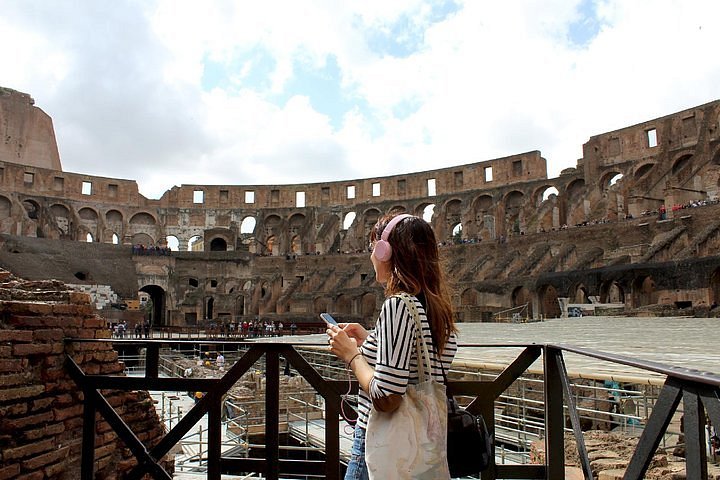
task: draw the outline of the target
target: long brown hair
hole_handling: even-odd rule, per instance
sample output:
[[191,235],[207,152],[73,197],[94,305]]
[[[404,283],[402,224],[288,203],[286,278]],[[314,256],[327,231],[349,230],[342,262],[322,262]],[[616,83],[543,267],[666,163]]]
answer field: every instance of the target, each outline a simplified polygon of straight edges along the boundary
[[[414,295],[422,294],[425,298],[428,317],[433,337],[441,353],[447,341],[456,330],[452,312],[452,306],[440,263],[437,241],[431,226],[420,217],[409,217],[400,221],[393,229],[387,239],[392,248],[392,255],[390,259],[390,274],[385,289],[385,295],[389,296],[404,292]],[[396,215],[385,215],[379,219],[371,232],[371,241],[375,241],[381,237],[383,231],[389,222]]]

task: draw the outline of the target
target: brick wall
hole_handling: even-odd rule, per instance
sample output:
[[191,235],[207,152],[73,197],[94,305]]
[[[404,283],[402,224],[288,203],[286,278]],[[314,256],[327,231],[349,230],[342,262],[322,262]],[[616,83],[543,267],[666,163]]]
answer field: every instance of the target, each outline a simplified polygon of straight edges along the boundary
[[[79,477],[82,434],[82,393],[64,368],[67,353],[88,374],[121,374],[123,368],[110,344],[91,342],[65,346],[64,338],[105,338],[109,336],[105,320],[95,314],[86,294],[69,291],[63,283],[56,281],[28,281],[17,279],[8,272],[0,270],[0,479],[63,479]],[[105,397],[148,448],[160,440],[164,432],[149,394],[144,391],[122,392],[118,391],[104,392]],[[95,442],[96,477],[106,479],[120,478],[137,463],[106,422],[98,415]],[[171,462],[165,462],[166,468],[172,468]]]

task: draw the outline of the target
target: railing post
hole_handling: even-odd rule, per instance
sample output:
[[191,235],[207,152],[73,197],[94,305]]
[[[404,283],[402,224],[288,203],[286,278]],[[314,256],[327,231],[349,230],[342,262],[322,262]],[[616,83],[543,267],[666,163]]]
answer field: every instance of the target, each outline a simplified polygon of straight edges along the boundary
[[683,391],[684,430],[686,450],[686,474],[689,479],[707,480],[708,476],[707,467],[707,457],[705,437],[705,411],[701,402],[697,394],[693,392]]
[[280,371],[279,368],[279,356],[277,347],[268,345],[265,353],[266,361],[266,386],[265,417],[266,453],[267,469],[266,476],[268,480],[278,480],[279,476],[279,378]]
[[94,396],[90,394],[87,388],[84,388],[83,421],[82,451],[81,466],[81,480],[94,480],[94,461],[95,445],[96,415],[96,409],[94,403]]
[[[221,416],[222,400],[222,395],[211,403],[208,413],[208,480],[221,480],[221,470],[220,466],[222,435],[222,420]],[[198,451],[201,451],[201,444]]]
[[145,374],[146,378],[158,378],[159,374],[159,350],[160,344],[147,344],[146,351],[146,370]]
[[547,480],[564,480],[564,430],[563,397],[562,383],[559,375],[560,369],[558,358],[561,350],[546,345],[544,353],[544,385],[545,419],[545,430],[546,436],[545,440],[546,476]]

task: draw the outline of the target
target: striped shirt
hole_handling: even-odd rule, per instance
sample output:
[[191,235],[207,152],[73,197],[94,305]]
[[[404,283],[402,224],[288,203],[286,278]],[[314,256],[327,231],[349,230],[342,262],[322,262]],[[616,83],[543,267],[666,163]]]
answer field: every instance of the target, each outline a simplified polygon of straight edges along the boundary
[[[360,350],[369,365],[374,368],[374,375],[369,387],[370,395],[361,389],[358,396],[358,426],[366,429],[369,414],[372,406],[371,398],[379,398],[393,394],[404,394],[408,384],[418,384],[417,354],[415,346],[415,337],[416,325],[404,302],[399,297],[389,297],[384,302],[374,330],[370,331]],[[433,348],[431,331],[424,307],[418,298],[411,295],[410,299],[415,302],[419,313],[422,327],[422,338],[426,343],[431,359],[432,375],[437,382],[444,383],[442,371],[438,357],[438,349]],[[445,371],[447,373],[457,350],[457,339],[453,333],[442,352],[442,360]]]

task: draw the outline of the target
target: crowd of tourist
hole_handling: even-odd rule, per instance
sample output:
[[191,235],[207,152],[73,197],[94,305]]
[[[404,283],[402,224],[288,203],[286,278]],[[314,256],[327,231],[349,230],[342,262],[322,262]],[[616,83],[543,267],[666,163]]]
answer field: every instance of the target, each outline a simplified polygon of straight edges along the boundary
[[120,339],[127,338],[150,338],[151,328],[149,321],[138,322],[131,328],[125,320],[123,320],[117,323],[108,325],[112,337]]
[[224,337],[227,338],[236,337],[249,338],[282,336],[289,332],[292,336],[296,333],[298,326],[293,322],[287,331],[285,325],[280,321],[262,321],[258,319],[253,321],[231,322],[218,322],[212,321],[207,325],[208,335],[212,338]]
[[157,246],[153,245],[147,246],[143,244],[136,244],[132,246],[132,251],[133,255],[150,255],[165,256],[171,254],[171,249],[166,246]]

